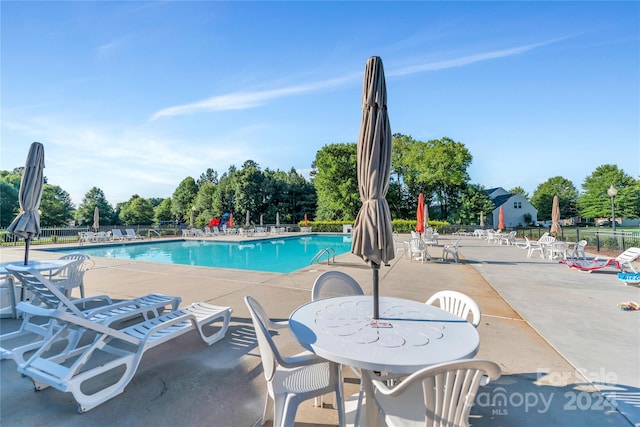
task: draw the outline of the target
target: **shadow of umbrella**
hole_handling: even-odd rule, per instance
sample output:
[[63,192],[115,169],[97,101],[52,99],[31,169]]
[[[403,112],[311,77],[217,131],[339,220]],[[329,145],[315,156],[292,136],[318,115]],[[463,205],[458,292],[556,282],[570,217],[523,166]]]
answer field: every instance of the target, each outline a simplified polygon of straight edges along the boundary
[[38,211],[40,204],[44,179],[43,171],[44,167],[44,148],[41,143],[35,142],[31,144],[26,161],[21,181],[19,193],[19,202],[21,210],[20,214],[14,219],[7,229],[10,233],[25,239],[25,250],[24,265],[28,265],[29,245],[33,237],[40,234],[40,215]]
[[370,263],[373,275],[373,319],[379,319],[379,300],[378,283],[380,263],[386,263],[395,257],[390,212],[385,198],[388,190],[390,176],[392,143],[390,126],[387,111],[387,96],[383,65],[380,57],[370,57],[365,66],[362,101],[362,118],[357,147],[357,173],[359,192],[362,205],[354,223],[352,247],[351,252]]

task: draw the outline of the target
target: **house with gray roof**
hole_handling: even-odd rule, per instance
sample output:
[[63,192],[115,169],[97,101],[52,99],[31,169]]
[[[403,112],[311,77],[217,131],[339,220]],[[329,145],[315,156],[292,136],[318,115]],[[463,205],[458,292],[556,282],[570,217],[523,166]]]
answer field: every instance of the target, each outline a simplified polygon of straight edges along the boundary
[[510,228],[529,225],[524,218],[527,213],[531,216],[531,223],[535,224],[537,220],[537,210],[525,197],[520,194],[510,193],[501,187],[486,190],[487,194],[493,203],[495,208],[492,213],[493,228],[497,228],[499,221],[499,210],[502,205],[504,213],[504,223],[505,227]]

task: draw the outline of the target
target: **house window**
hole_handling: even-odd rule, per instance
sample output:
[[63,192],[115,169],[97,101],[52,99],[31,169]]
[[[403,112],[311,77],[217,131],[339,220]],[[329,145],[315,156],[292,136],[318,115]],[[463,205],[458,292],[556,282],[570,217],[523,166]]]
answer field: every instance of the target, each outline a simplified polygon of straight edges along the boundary
[[514,207],[515,209],[519,209],[522,208],[521,203],[522,202],[514,202]]

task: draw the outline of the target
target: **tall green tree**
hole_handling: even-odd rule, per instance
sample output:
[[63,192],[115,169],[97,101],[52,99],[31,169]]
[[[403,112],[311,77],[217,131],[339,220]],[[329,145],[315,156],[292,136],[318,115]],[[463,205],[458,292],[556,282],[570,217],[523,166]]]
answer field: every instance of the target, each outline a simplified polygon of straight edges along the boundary
[[352,143],[332,144],[322,147],[317,153],[312,165],[311,177],[317,193],[318,200],[317,219],[322,220],[354,220],[362,204],[359,195],[357,176],[357,144]]
[[190,218],[195,199],[198,192],[198,187],[194,179],[189,176],[182,180],[172,195],[172,213],[175,219],[188,221]]
[[529,200],[529,196],[527,192],[521,187],[519,186],[517,186],[507,191],[510,193],[514,194],[518,194],[522,195],[525,199]]
[[578,196],[578,193],[573,183],[569,180],[560,176],[556,176],[549,179],[537,187],[531,198],[531,202],[538,212],[537,216],[538,220],[551,220],[552,207],[553,203],[553,198],[557,195],[559,200],[560,214],[561,218],[570,218],[576,216],[577,212],[576,204]]
[[136,194],[132,196],[129,200],[122,205],[119,215],[121,221],[126,225],[150,225],[154,223],[154,211],[152,205],[147,199],[143,198]]
[[208,168],[205,172],[201,174],[197,182],[198,187],[205,183],[210,183],[215,185],[219,183],[218,176],[218,172],[210,168]]
[[41,216],[41,226],[65,226],[74,218],[75,210],[74,205],[69,194],[59,186],[48,184],[44,184],[40,206]]
[[577,200],[577,204],[580,215],[585,218],[593,219],[602,217],[607,218],[611,218],[611,199],[607,191],[612,184],[619,192],[614,199],[616,217],[631,218],[636,218],[640,216],[640,181],[625,173],[624,170],[618,168],[617,165],[606,164],[597,167],[595,171],[585,179],[582,185],[583,192]]
[[410,192],[417,194],[422,192],[428,205],[434,199],[440,205],[441,219],[447,219],[449,206],[456,203],[461,191],[464,190],[470,179],[467,170],[472,161],[472,156],[469,151],[464,145],[444,136],[441,140],[431,140],[426,143],[417,141],[407,146],[407,153],[403,155],[402,162],[406,165],[405,180]]
[[486,218],[495,208],[492,202],[489,198],[483,186],[478,184],[469,184],[461,193],[456,209],[452,211],[449,217],[449,221],[455,224],[479,224],[480,218],[480,213],[483,212]]
[[210,219],[214,217],[220,217],[222,213],[213,209],[213,202],[216,190],[216,185],[211,182],[206,181],[201,184],[195,199],[194,205],[196,208],[196,216],[195,220],[197,228],[208,224]]
[[237,169],[233,165],[229,167],[228,171],[223,173],[220,178],[214,194],[212,207],[214,212],[229,213],[233,213],[237,216],[237,213],[233,212],[235,207],[235,188],[233,183]]
[[176,220],[171,211],[172,203],[171,198],[164,198],[154,209],[154,218],[156,222],[165,221]]
[[19,189],[9,182],[5,181],[4,179],[0,179],[0,227],[7,227],[17,215],[20,209],[19,202]]
[[93,223],[94,210],[97,205],[100,215],[101,226],[104,219],[104,224],[113,224],[115,212],[112,206],[110,205],[101,189],[93,186],[85,195],[76,212],[76,219],[79,225],[86,225],[91,226]]

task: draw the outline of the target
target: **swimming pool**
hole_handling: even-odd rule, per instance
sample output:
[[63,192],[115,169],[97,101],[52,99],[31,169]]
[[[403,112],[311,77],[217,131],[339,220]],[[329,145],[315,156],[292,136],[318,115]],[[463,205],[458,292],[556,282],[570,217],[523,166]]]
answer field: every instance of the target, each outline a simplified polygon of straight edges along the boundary
[[198,240],[159,242],[147,242],[64,249],[53,249],[52,251],[64,253],[82,253],[94,257],[100,257],[188,265],[283,273],[289,273],[309,266],[313,257],[322,249],[331,248],[339,255],[351,251],[351,235],[313,235],[254,240],[245,240],[238,242],[228,242],[212,240]]

